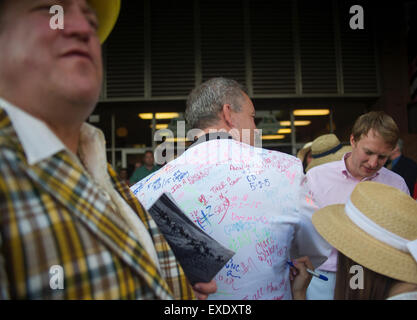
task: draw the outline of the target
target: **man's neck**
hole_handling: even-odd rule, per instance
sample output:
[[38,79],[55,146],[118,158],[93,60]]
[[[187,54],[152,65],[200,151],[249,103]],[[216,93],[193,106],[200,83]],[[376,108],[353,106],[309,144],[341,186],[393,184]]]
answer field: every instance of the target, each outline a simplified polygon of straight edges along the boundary
[[147,166],[149,165],[145,165],[145,167],[147,170],[151,170],[154,166],[155,165]]
[[91,108],[87,106],[76,105],[63,101],[56,103],[50,101],[36,102],[35,99],[31,101],[10,98],[6,98],[9,102],[36,118],[44,122],[48,127],[62,142],[68,149],[76,155],[78,150],[80,131],[81,126],[87,117]]
[[354,167],[352,163],[352,154],[351,154],[346,158],[344,159],[347,171],[356,179],[360,180],[360,181],[365,177],[363,177],[359,174],[356,171],[355,173]]
[[46,122],[47,125],[51,130],[62,142],[74,155],[77,155],[80,135],[80,131],[81,125],[77,127],[58,126],[55,124],[50,124]]

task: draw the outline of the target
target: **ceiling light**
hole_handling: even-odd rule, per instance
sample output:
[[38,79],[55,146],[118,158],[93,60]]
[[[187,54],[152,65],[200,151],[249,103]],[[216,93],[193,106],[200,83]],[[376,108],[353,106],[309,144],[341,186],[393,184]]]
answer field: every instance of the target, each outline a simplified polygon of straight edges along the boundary
[[275,140],[284,139],[285,137],[285,135],[262,135],[262,140]]
[[[156,113],[156,117],[155,118],[160,120],[165,119],[170,119],[177,118],[179,117],[179,113],[171,112],[172,113],[166,112],[168,113]],[[145,120],[149,120],[153,119],[153,114],[151,113],[141,113],[138,115],[141,119]]]
[[186,139],[188,138],[166,138],[165,142],[185,142],[190,141]]
[[291,128],[282,128],[278,130],[277,133],[280,134],[290,134],[291,132]]
[[119,137],[126,137],[128,135],[128,131],[127,128],[123,127],[119,127],[116,131],[116,135]]
[[[155,128],[158,130],[165,129],[169,128],[168,127],[168,124],[156,124]],[[152,128],[152,125],[148,126],[151,128]]]
[[[311,121],[309,120],[296,120],[295,122],[294,120],[294,125],[297,126],[306,126],[311,124]],[[283,126],[291,126],[291,121],[280,121],[280,125]]]
[[329,109],[301,109],[297,110],[294,110],[293,114],[296,116],[322,116],[329,115],[330,111]]

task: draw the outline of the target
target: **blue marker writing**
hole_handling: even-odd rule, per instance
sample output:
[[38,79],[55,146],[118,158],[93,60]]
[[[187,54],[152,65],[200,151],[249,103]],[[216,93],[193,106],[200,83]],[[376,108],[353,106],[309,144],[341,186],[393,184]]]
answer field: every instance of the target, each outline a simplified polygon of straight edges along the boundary
[[[318,273],[307,268],[306,267],[307,272],[312,275],[316,277],[325,281],[328,281],[328,278],[326,276],[319,274]],[[290,261],[287,261],[287,264],[290,265],[290,266],[295,268],[294,264]]]

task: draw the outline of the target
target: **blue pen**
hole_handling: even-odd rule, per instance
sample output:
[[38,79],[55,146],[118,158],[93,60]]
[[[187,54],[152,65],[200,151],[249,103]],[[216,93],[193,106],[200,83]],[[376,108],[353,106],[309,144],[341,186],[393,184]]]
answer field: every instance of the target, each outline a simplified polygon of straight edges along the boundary
[[[328,278],[326,276],[319,274],[318,273],[307,268],[308,269],[306,269],[308,273],[316,277],[325,281],[328,281]],[[287,264],[290,265],[290,266],[295,268],[294,264],[290,261],[287,261]]]

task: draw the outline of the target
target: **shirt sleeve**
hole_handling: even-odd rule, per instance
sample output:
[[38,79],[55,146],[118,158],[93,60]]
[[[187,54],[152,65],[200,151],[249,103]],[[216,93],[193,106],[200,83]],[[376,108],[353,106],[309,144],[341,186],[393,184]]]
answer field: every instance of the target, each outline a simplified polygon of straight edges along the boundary
[[317,191],[317,189],[315,183],[318,179],[315,179],[313,173],[312,175],[313,170],[309,170],[306,174],[305,177],[305,181],[306,187],[305,185],[306,191],[304,191],[309,193],[314,203],[317,208],[313,211],[315,211],[323,207],[321,200]]
[[400,190],[404,192],[408,195],[410,196],[410,191],[404,179],[401,176],[401,183],[399,187]]
[[2,253],[3,252],[2,247],[2,237],[0,233],[0,300],[5,300],[10,299],[8,283],[8,280],[5,268],[5,261],[4,257]]
[[298,216],[297,222],[294,226],[295,231],[292,245],[290,253],[291,258],[293,259],[304,256],[308,256],[315,268],[319,266],[325,262],[330,254],[332,247],[321,236],[316,230],[312,222],[312,214],[319,209],[313,199],[313,195],[308,185],[306,176],[301,173],[298,187],[299,193],[299,200],[296,206],[296,213]]

